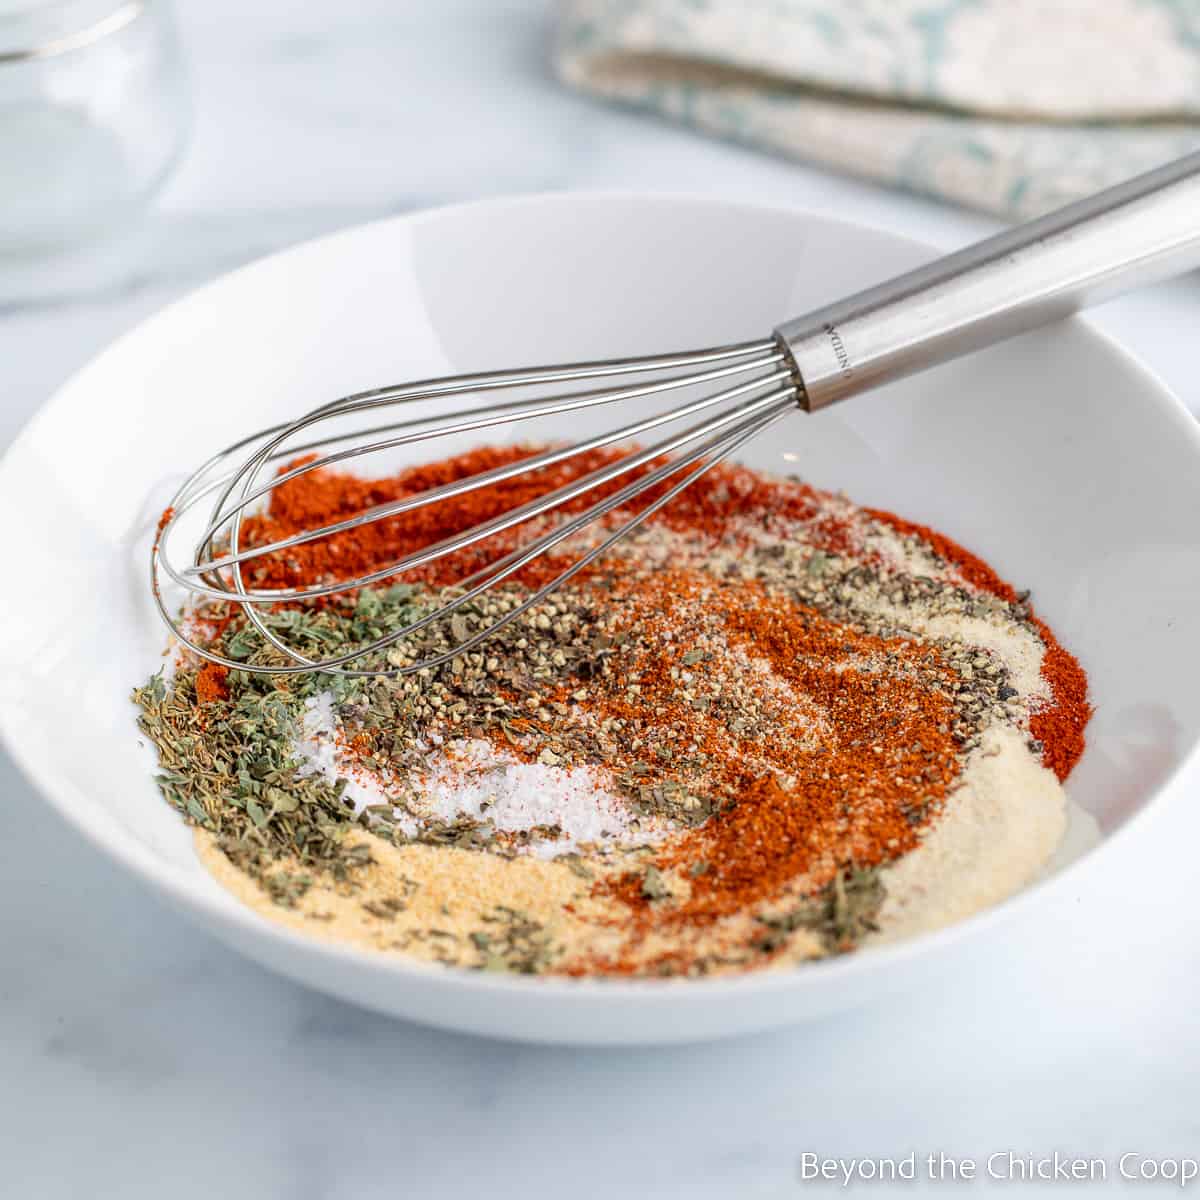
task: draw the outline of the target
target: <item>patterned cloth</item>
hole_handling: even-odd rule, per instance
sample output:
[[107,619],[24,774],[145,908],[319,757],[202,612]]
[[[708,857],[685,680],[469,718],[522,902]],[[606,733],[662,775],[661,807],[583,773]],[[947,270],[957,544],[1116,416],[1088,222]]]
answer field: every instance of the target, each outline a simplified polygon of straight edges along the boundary
[[560,77],[583,90],[661,112],[707,131],[1008,216],[1026,218],[1200,147],[1200,0],[563,0],[555,57]]

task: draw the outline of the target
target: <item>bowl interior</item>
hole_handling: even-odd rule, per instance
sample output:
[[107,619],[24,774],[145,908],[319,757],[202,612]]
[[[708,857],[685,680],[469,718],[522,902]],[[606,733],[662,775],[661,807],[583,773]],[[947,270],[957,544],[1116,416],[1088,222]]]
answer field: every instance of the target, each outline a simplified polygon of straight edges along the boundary
[[[128,694],[158,663],[164,640],[146,590],[146,555],[153,524],[175,485],[202,457],[244,433],[351,390],[445,372],[654,352],[762,337],[782,319],[913,265],[930,252],[887,235],[791,213],[660,197],[560,196],[468,206],[373,225],[306,245],[242,270],[170,308],[121,341],[65,386],[16,443],[0,470],[0,510],[9,514],[5,535],[24,578],[40,579],[35,602],[10,606],[0,630],[0,719],[12,747],[51,798],[108,849],[204,911],[249,921],[196,864],[186,831],[157,796],[149,755],[137,742]],[[939,528],[985,558],[1017,586],[1033,589],[1034,603],[1090,673],[1096,715],[1069,790],[1108,836],[1148,802],[1200,737],[1200,694],[1192,679],[1200,645],[1200,438],[1185,411],[1139,366],[1081,322],[1068,322],[811,417],[798,414],[741,454],[753,466],[790,473]],[[595,412],[539,429],[539,436],[572,437],[608,426],[614,414]]]

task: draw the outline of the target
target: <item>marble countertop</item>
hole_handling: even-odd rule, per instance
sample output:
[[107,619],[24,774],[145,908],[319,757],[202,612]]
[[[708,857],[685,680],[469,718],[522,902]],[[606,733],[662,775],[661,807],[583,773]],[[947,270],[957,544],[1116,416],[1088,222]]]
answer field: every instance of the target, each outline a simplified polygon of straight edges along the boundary
[[[169,910],[51,814],[0,752],[0,1194],[15,1197],[328,1198],[418,1196],[790,1197],[819,1187],[800,1178],[800,1156],[969,1156],[1051,1154],[1053,1150],[1117,1160],[1121,1154],[1199,1156],[1200,950],[1188,859],[1200,818],[1180,802],[1125,848],[1108,877],[1049,911],[1033,944],[1001,933],[982,972],[786,1033],[685,1049],[584,1052],[493,1043],[399,1024],[301,989],[235,956]],[[952,247],[990,229],[988,220],[772,159],[564,93],[546,69],[547,11],[537,0],[346,0],[334,6],[289,1],[179,0],[195,100],[195,125],[188,153],[141,233],[119,258],[36,275],[0,267],[0,448],[72,370],[145,315],[207,278],[287,243],[380,215],[487,194],[569,188],[686,190],[835,213]],[[1192,352],[1200,309],[1200,282],[1194,277],[1107,305],[1094,316],[1200,412]],[[919,1170],[915,1191],[955,1191]]]

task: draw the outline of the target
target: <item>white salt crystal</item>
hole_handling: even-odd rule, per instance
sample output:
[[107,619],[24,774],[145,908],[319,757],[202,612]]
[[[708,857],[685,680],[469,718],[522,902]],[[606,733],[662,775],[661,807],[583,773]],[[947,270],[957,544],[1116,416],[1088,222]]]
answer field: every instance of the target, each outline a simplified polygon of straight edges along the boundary
[[[534,839],[529,851],[543,858],[573,851],[583,844],[608,842],[618,845],[652,840],[663,831],[652,821],[639,817],[637,825],[624,800],[607,789],[599,772],[585,766],[569,768],[522,762],[481,739],[471,739],[431,753],[423,776],[410,791],[417,793],[408,805],[417,810],[416,818],[397,811],[398,823],[408,835],[417,832],[420,819],[450,822],[464,816],[490,823],[497,832],[519,833],[540,826],[559,826],[561,837]],[[331,695],[324,691],[306,702],[302,731],[294,746],[303,774],[348,779],[346,793],[359,813],[369,805],[388,803],[390,798],[383,783],[348,757],[336,742],[337,724]]]
[[427,774],[420,787],[418,801],[423,815],[446,821],[463,815],[490,822],[500,832],[521,832],[539,825],[559,825],[563,836],[540,843],[533,850],[541,855],[551,856],[575,849],[579,844],[612,840],[623,841],[630,830],[630,815],[622,799],[608,791],[596,772],[586,767],[567,768],[518,761],[482,739],[456,743],[451,752],[442,751],[430,758]]
[[302,735],[296,739],[293,750],[300,763],[299,774],[304,775],[319,775],[332,782],[340,778],[348,780],[344,795],[354,802],[356,814],[372,804],[386,803],[387,799],[377,782],[364,772],[352,769],[341,761],[335,737],[336,725],[331,694],[324,691],[306,701]]

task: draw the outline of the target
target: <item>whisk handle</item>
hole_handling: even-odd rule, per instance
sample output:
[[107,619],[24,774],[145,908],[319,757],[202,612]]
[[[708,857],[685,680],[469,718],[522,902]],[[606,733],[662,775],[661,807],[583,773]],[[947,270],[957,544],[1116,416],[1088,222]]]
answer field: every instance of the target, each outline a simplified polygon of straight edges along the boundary
[[1056,320],[1116,293],[1200,266],[1200,153],[1194,153],[787,323],[775,331],[792,356],[805,388],[805,407],[810,411]]

